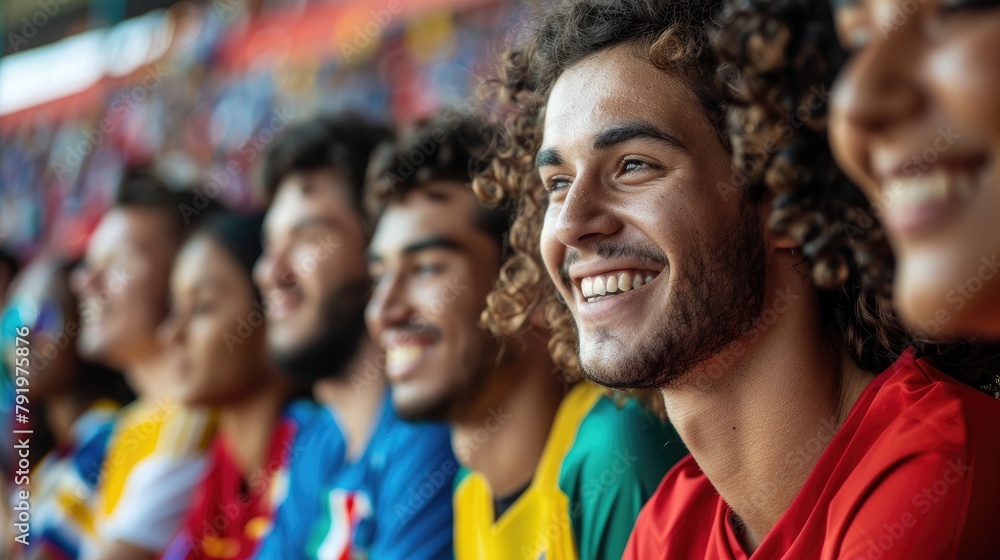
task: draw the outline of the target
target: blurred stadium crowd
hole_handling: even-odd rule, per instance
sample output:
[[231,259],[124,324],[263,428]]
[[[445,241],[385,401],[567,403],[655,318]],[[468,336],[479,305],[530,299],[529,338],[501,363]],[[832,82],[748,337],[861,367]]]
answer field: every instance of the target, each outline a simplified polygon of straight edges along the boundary
[[[475,0],[457,3],[426,1],[388,2],[271,3],[262,13],[258,2],[215,0],[208,2],[181,2],[121,23],[109,30],[99,29],[32,51],[7,54],[0,116],[2,207],[0,230],[6,249],[28,258],[47,242],[59,243],[79,255],[84,240],[112,199],[116,183],[128,166],[149,165],[174,188],[218,189],[219,202],[247,209],[255,204],[251,177],[264,151],[283,126],[309,115],[348,109],[386,121],[408,123],[438,105],[464,103],[478,76],[483,76],[495,46],[520,9],[517,3]],[[67,72],[66,64],[95,68],[88,72]],[[63,97],[47,100],[47,89],[64,93]],[[46,70],[54,65],[65,72],[54,76]],[[8,31],[18,33],[18,26],[12,21]]]

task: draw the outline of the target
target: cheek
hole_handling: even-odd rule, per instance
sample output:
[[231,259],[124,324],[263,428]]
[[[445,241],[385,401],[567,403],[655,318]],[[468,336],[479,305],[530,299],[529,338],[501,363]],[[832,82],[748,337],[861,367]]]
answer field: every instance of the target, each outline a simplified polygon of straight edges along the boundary
[[934,51],[928,59],[927,69],[932,89],[945,115],[956,119],[955,127],[960,134],[963,128],[977,136],[1000,138],[1000,104],[996,100],[997,91],[1000,91],[1000,67],[996,57],[1000,49],[1000,16],[994,15],[962,34],[961,38],[950,42],[947,46]]
[[669,256],[673,248],[690,239],[702,237],[698,228],[710,224],[717,225],[732,224],[732,217],[723,215],[723,209],[713,206],[714,198],[695,193],[691,196],[685,194],[691,191],[681,186],[704,184],[708,188],[709,178],[680,178],[680,180],[657,192],[650,192],[641,197],[636,197],[634,203],[627,211],[631,225],[640,232],[660,250]]
[[[249,337],[239,336],[244,333],[239,332],[235,321],[223,321],[219,319],[200,321],[191,325],[188,336],[190,357],[195,363],[199,369],[215,370],[226,366],[226,362],[231,361],[235,352],[240,352],[242,347],[247,346]],[[228,350],[226,342],[227,338],[232,341],[239,340],[244,344],[238,344],[231,342],[233,353]]]
[[167,286],[164,280],[151,277],[137,277],[123,288],[112,286],[108,288],[117,301],[121,303],[123,314],[133,319],[136,323],[140,322],[154,326],[158,325],[166,312]]
[[471,333],[476,333],[482,330],[479,326],[479,319],[482,311],[485,307],[485,295],[476,289],[476,293],[466,293],[455,299],[444,297],[440,299],[443,310],[441,317],[448,327],[459,336]]
[[547,270],[551,271],[558,270],[563,258],[562,255],[565,247],[559,240],[556,235],[556,229],[558,217],[558,209],[551,205],[546,212],[542,226],[539,241],[539,248],[543,263]]
[[848,114],[849,106],[855,93],[854,65],[849,61],[834,84],[830,104],[828,136],[832,153],[837,163],[862,189],[869,183],[865,161],[866,157],[868,137],[855,125],[851,124]]
[[306,248],[299,248],[290,257],[290,265],[293,270],[285,273],[288,274],[294,274],[296,281],[303,285],[308,285],[315,282],[317,271],[320,267],[321,263],[310,249]]
[[441,282],[424,282],[410,288],[405,296],[408,303],[413,306],[419,319],[444,330],[449,330],[456,322],[456,302],[460,300],[460,294],[456,295],[447,290],[445,284]]
[[377,338],[381,333],[381,322],[379,316],[379,311],[382,307],[381,295],[376,294],[369,300],[365,308],[365,312],[364,316],[365,322],[365,326],[373,338]]
[[304,251],[293,263],[297,276],[297,281],[305,293],[313,297],[332,291],[337,291],[351,282],[367,276],[367,267],[363,259],[346,258],[346,255],[339,253],[324,258],[321,254],[319,258],[310,251]]

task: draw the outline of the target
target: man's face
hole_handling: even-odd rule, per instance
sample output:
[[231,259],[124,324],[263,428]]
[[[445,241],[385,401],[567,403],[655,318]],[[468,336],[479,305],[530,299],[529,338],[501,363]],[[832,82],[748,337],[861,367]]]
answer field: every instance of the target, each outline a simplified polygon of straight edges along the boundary
[[114,208],[105,215],[91,237],[84,261],[74,272],[71,284],[80,302],[80,316],[82,324],[78,347],[82,355],[120,369],[128,369],[135,360],[142,359],[159,349],[154,332],[167,312],[168,280],[176,247],[162,211],[136,208]]
[[500,241],[476,227],[475,219],[482,210],[470,188],[457,183],[432,183],[409,194],[402,201],[391,204],[382,215],[369,249],[369,269],[375,288],[366,312],[367,325],[374,339],[387,353],[386,374],[393,387],[394,406],[402,417],[414,419],[448,419],[456,416],[458,407],[467,404],[495,366],[498,348],[494,338],[479,325],[479,319],[500,266]]
[[629,47],[615,47],[587,58],[566,70],[557,80],[545,110],[543,143],[538,156],[538,170],[549,195],[540,242],[545,267],[578,324],[580,366],[589,378],[608,387],[666,387],[740,335],[760,310],[764,283],[764,240],[757,209],[744,204],[733,182],[731,159],[693,94],[681,79],[656,68]]
[[363,331],[363,313],[370,286],[367,276],[364,255],[366,237],[360,216],[341,177],[329,170],[289,175],[282,183],[266,216],[264,227],[264,253],[255,268],[254,277],[265,301],[268,321],[268,345],[275,363],[287,374],[306,380],[313,380],[337,373],[354,354]]

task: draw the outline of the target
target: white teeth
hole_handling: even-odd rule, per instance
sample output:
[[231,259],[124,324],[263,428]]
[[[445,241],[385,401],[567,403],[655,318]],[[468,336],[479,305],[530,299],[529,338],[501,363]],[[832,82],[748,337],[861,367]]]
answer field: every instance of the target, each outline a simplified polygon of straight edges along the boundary
[[945,201],[948,197],[948,184],[947,175],[940,169],[936,169],[934,172],[918,176],[915,180],[909,182],[908,186],[902,190],[902,201],[908,204],[916,205],[931,202]]
[[892,190],[898,192],[899,203],[906,206],[919,206],[923,204],[945,202],[954,199],[963,200],[968,198],[974,191],[974,179],[966,172],[955,172],[939,166],[928,172],[902,182],[902,188],[893,188]]
[[632,274],[629,272],[622,272],[619,276],[617,284],[620,291],[624,292],[628,291],[632,289]]
[[604,278],[599,277],[594,278],[594,283],[593,287],[595,295],[603,295],[607,293],[605,287]]
[[419,358],[422,352],[422,348],[417,345],[406,345],[404,346],[394,346],[387,349],[386,354],[387,364],[396,364],[412,362]]
[[580,289],[584,298],[593,301],[602,296],[608,296],[629,291],[650,282],[656,277],[652,274],[646,274],[644,282],[642,271],[622,271],[617,273],[604,276],[596,276],[583,278],[580,283]]

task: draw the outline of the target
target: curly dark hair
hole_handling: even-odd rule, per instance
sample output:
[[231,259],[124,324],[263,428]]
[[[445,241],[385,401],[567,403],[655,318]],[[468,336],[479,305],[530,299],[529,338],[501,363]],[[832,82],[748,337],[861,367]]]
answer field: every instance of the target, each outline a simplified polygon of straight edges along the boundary
[[119,182],[112,207],[127,209],[140,209],[153,211],[164,218],[168,240],[177,248],[195,227],[221,209],[220,205],[210,198],[204,197],[195,188],[174,190],[156,173],[145,167],[132,167],[125,170]]
[[316,171],[327,167],[343,174],[350,188],[349,193],[357,211],[364,218],[362,199],[366,169],[371,155],[376,145],[391,137],[391,130],[385,126],[353,113],[319,116],[292,126],[276,140],[265,156],[261,172],[266,203],[270,204],[282,181],[293,173]]
[[791,237],[801,245],[815,285],[832,291],[821,292],[824,309],[836,322],[859,365],[870,370],[883,370],[906,348],[913,345],[921,356],[929,356],[938,368],[990,394],[997,394],[1000,365],[1000,346],[975,343],[937,344],[914,338],[905,331],[891,309],[891,291],[894,257],[871,203],[835,164],[827,137],[827,113],[830,87],[847,58],[836,36],[831,3],[806,0],[727,0],[715,46],[720,61],[719,76],[727,95],[734,161],[748,183],[764,185],[774,199],[769,224],[776,233]]
[[539,240],[547,199],[535,167],[535,157],[541,144],[544,106],[553,86],[563,71],[591,54],[626,44],[659,68],[676,73],[696,95],[708,119],[717,126],[720,139],[725,145],[725,115],[719,90],[715,85],[715,62],[706,23],[720,7],[722,2],[683,0],[660,2],[649,0],[570,0],[542,7],[525,32],[523,39],[503,52],[496,75],[483,85],[482,101],[498,119],[498,133],[490,149],[490,164],[472,183],[481,198],[494,204],[509,201],[517,206],[509,237],[510,255],[502,267],[496,287],[489,297],[483,320],[498,335],[515,335],[527,328],[533,313],[541,313],[552,331],[548,351],[567,382],[582,378],[577,357],[577,334],[575,324],[565,305],[559,299],[541,263]]
[[[486,163],[485,154],[495,133],[483,118],[455,110],[442,110],[397,133],[396,139],[383,142],[373,152],[368,168],[364,198],[364,203],[370,221],[375,224],[387,205],[405,198],[412,191],[433,181],[444,181],[469,185],[473,176],[485,169]],[[492,207],[484,207],[476,217],[476,227],[495,238],[503,249],[512,218],[508,203]]]

